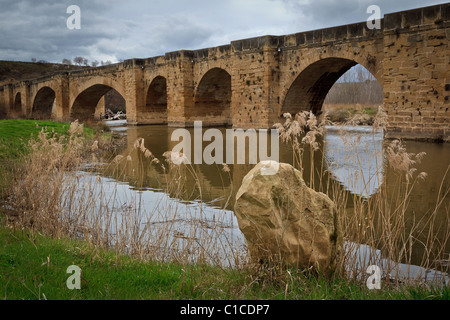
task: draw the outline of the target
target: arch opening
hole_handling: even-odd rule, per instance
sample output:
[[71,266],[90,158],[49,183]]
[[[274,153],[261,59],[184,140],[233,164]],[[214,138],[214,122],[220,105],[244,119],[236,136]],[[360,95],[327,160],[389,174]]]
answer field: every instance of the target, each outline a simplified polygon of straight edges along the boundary
[[326,97],[328,93],[338,79],[350,69],[357,64],[355,61],[341,58],[328,58],[317,61],[309,66],[299,74],[292,84],[287,94],[282,107],[282,111],[280,117],[285,113],[295,114],[302,111],[312,111],[314,114],[319,115]]
[[[282,114],[289,112],[293,115],[305,111],[312,111],[321,120],[321,116],[326,110],[330,120],[336,124],[346,124],[351,126],[340,126],[338,130],[328,126],[325,131],[323,146],[324,162],[333,179],[340,182],[347,190],[364,197],[369,197],[376,192],[383,180],[383,166],[384,156],[382,151],[383,131],[373,131],[370,127],[378,110],[378,106],[383,103],[383,93],[382,86],[368,70],[353,60],[341,58],[326,58],[318,61],[308,66],[296,77],[291,86],[282,105]],[[371,111],[367,108],[369,102],[378,103]],[[342,130],[345,130],[345,141],[342,140]]]
[[101,84],[97,84],[90,87],[81,92],[76,98],[71,109],[71,119],[82,121],[103,119],[108,109],[114,112],[113,110],[126,110],[126,102],[122,95],[113,88],[109,86]]
[[202,120],[205,125],[231,125],[231,99],[232,95],[231,82],[231,75],[225,70],[218,68],[214,68],[207,72],[200,81],[195,94],[195,104],[187,118],[191,120]]
[[151,83],[148,89],[146,97],[146,104],[144,109],[138,111],[139,123],[148,124],[166,124],[168,121],[168,110],[167,81],[165,77],[157,76]]
[[37,120],[50,119],[53,115],[55,111],[55,107],[56,97],[55,91],[49,87],[43,87],[37,93],[33,103],[32,114],[32,118]]
[[14,117],[19,117],[23,116],[22,107],[22,103],[21,94],[22,93],[18,92],[15,97],[13,107],[11,111],[11,115]]
[[368,125],[373,125],[374,116],[378,113],[379,106],[383,105],[383,89],[381,85],[370,71],[369,71],[361,65],[356,65],[343,75],[334,85],[330,90],[324,102],[323,110],[327,112],[332,122],[338,123],[353,122],[353,124]]

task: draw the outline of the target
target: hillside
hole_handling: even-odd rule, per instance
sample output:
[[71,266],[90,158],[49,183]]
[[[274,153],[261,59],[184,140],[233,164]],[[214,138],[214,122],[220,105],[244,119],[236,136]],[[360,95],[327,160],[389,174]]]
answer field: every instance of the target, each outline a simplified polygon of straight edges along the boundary
[[14,81],[27,80],[63,71],[78,69],[83,67],[72,65],[68,65],[49,63],[16,62],[14,61],[0,61],[0,84],[7,82]]

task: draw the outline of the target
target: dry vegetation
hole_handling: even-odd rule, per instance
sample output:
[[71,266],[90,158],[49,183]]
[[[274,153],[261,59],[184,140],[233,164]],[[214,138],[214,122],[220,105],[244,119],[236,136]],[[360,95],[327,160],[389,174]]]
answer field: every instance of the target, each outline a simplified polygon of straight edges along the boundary
[[[441,268],[440,262],[449,259],[446,250],[450,236],[450,209],[444,199],[448,197],[450,191],[444,183],[448,177],[450,166],[444,175],[434,209],[419,221],[406,221],[413,188],[420,187],[419,182],[427,177],[426,172],[417,172],[416,166],[425,155],[424,153],[414,154],[408,153],[402,141],[394,140],[385,143],[386,165],[396,174],[392,175],[381,174],[387,170],[382,163],[377,164],[376,172],[371,179],[382,179],[377,183],[380,187],[375,195],[368,198],[355,196],[350,197],[349,193],[344,192],[340,186],[330,180],[332,173],[325,175],[326,167],[322,164],[320,168],[312,168],[310,180],[313,188],[328,195],[337,205],[346,244],[344,264],[348,275],[358,279],[365,274],[365,266],[372,265],[382,266],[387,277],[399,282],[409,280],[402,277],[407,267],[401,264],[411,264],[413,248],[419,246],[425,250],[420,266],[424,268],[421,272],[409,276],[424,277],[428,270]],[[314,152],[320,150],[317,146],[317,136],[323,135],[323,126],[330,124],[326,115],[320,124],[312,113],[304,112],[293,117],[289,114],[285,114],[286,122],[277,126],[284,141],[291,144],[294,151],[293,164],[301,170],[305,150],[310,149],[309,156],[314,158]],[[348,152],[355,159],[347,159],[360,164],[360,172],[362,172],[361,159],[351,150],[355,150],[355,140],[347,137],[345,131],[341,131],[340,135]],[[384,130],[387,123],[387,114],[380,108],[373,124],[373,130]],[[446,221],[439,226],[436,220],[440,210],[446,212]],[[426,234],[426,242],[419,240],[419,235]],[[354,125],[354,118],[348,121],[346,125]],[[448,265],[442,270],[448,273]],[[319,178],[319,183],[314,179],[314,175]],[[371,181],[364,181],[365,186]],[[437,281],[443,281],[441,276]]]
[[[160,193],[161,197],[155,199],[151,210],[145,207],[143,200],[128,190],[121,189],[117,182],[109,190],[100,176],[79,170],[84,162],[97,163],[99,150],[106,148],[108,142],[90,141],[81,136],[82,126],[75,122],[71,126],[68,138],[52,136],[42,130],[37,139],[29,140],[32,151],[20,167],[7,197],[8,204],[17,214],[11,222],[20,227],[30,228],[55,237],[68,236],[72,238],[87,240],[96,246],[115,249],[119,253],[125,253],[141,259],[163,262],[177,262],[181,263],[204,262],[222,265],[223,259],[229,260],[224,264],[235,265],[240,256],[223,235],[223,230],[229,226],[228,221],[224,221],[225,215],[211,216],[201,203],[194,205],[171,200],[166,194],[170,194],[173,199],[185,190],[187,175],[196,175],[191,166],[176,165],[170,161],[165,166],[157,160],[145,146],[142,139],[137,140],[130,155],[118,156],[109,163],[109,169],[115,171],[115,177],[120,181],[122,172],[131,161],[132,154],[140,158],[140,165],[144,165],[144,159],[151,160],[151,165],[164,169],[167,183],[165,194]],[[140,173],[139,165],[135,170]]]

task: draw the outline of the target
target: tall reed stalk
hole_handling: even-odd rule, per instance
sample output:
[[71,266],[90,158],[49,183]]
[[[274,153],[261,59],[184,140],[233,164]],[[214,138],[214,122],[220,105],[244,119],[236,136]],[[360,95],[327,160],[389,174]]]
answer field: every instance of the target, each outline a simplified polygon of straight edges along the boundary
[[[377,265],[384,268],[385,277],[400,281],[405,281],[405,265],[411,264],[414,251],[421,246],[424,252],[420,265],[425,271],[414,275],[421,276],[430,269],[439,269],[439,261],[447,261],[449,253],[446,249],[450,238],[450,208],[445,202],[450,192],[448,184],[450,166],[444,176],[437,195],[435,208],[422,216],[419,220],[415,220],[414,207],[410,204],[414,189],[421,188],[421,183],[428,175],[424,172],[417,172],[416,167],[426,155],[424,153],[414,154],[408,153],[403,142],[399,140],[385,141],[384,148],[373,158],[381,160],[369,165],[375,168],[373,174],[367,180],[362,174],[366,159],[361,159],[357,151],[360,146],[361,135],[355,139],[346,131],[341,129],[340,136],[345,146],[345,158],[348,164],[357,164],[356,174],[349,169],[346,176],[354,178],[345,183],[352,188],[362,184],[362,190],[369,190],[372,182],[379,186],[376,193],[368,196],[352,194],[333,180],[332,164],[328,162],[324,154],[321,154],[321,168],[314,168],[314,157],[325,148],[318,148],[316,137],[323,136],[325,126],[329,124],[326,114],[321,123],[310,112],[301,112],[293,116],[285,113],[286,123],[275,125],[284,141],[290,145],[294,153],[293,165],[302,172],[305,152],[308,148],[311,165],[310,178],[310,186],[320,192],[327,194],[336,204],[343,229],[346,246],[344,264],[349,276],[356,278],[364,277],[367,265]],[[387,114],[380,108],[374,122],[373,130],[383,130],[387,123]],[[437,225],[437,219],[444,217],[444,221]],[[352,125],[356,122],[350,119],[346,126]],[[369,154],[370,142],[368,148],[363,154]],[[425,233],[426,241],[420,240]],[[331,150],[335,146],[325,146]],[[440,270],[448,272],[448,268]]]

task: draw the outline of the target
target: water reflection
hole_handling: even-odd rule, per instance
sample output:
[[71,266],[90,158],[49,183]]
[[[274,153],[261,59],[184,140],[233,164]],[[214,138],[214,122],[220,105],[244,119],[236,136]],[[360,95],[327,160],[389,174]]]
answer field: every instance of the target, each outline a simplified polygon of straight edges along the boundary
[[327,127],[326,131],[324,151],[329,169],[335,179],[342,183],[345,189],[352,193],[366,198],[376,193],[383,180],[383,170],[384,166],[383,151],[383,132],[380,130],[373,132],[373,127],[346,127]]
[[[370,127],[348,127],[340,128],[328,127],[324,138],[320,142],[322,148],[314,154],[314,167],[310,162],[309,148],[305,149],[303,166],[305,182],[310,185],[320,186],[321,190],[327,190],[327,184],[336,185],[348,193],[348,207],[351,215],[352,197],[370,198],[379,191],[383,180],[394,179],[395,173],[385,164],[383,133],[378,131],[374,133]],[[126,122],[110,122],[111,130],[126,134],[127,144],[121,154],[132,156],[118,169],[102,171],[102,175],[123,182],[139,193],[147,207],[151,208],[156,194],[167,190],[169,176],[166,170],[145,160],[133,147],[137,138],[143,138],[146,146],[164,164],[163,154],[179,143],[171,141],[171,135],[175,129],[164,126],[126,126]],[[427,152],[427,156],[418,167],[418,173],[423,171],[428,174],[428,178],[414,187],[406,211],[407,228],[419,230],[436,207],[437,201],[442,203],[435,221],[433,235],[444,241],[446,254],[450,253],[450,242],[446,239],[449,220],[449,176],[444,177],[450,162],[450,146],[446,144],[437,144],[409,141],[405,143],[409,153]],[[212,215],[216,212],[227,212],[234,239],[239,233],[237,222],[232,214],[236,194],[246,174],[255,166],[246,163],[244,165],[229,165],[229,172],[224,172],[221,165],[192,165],[190,174],[186,174],[182,187],[163,195],[180,203],[192,204],[200,200]],[[416,236],[411,263],[420,265],[427,250],[421,243],[426,243],[430,235],[428,230],[422,230]],[[292,150],[289,145],[280,144],[280,162],[292,163]],[[326,170],[320,174],[313,175],[316,180],[310,181],[310,167],[321,168],[323,163]],[[210,142],[203,142],[203,147],[207,146]],[[225,134],[225,128],[218,129]],[[193,129],[189,129],[193,137]]]
[[[320,168],[323,161],[327,170],[321,175],[314,174],[314,185],[327,183],[330,172],[333,180],[338,182],[352,194],[368,197],[376,192],[383,178],[383,158],[382,154],[383,136],[381,132],[372,133],[372,127],[351,127],[338,129],[327,126],[325,139],[320,141],[322,149],[314,153],[314,168]],[[165,186],[164,170],[157,166],[153,166],[148,163],[143,166],[138,164],[140,159],[138,150],[133,150],[134,144],[138,138],[143,138],[146,146],[160,161],[164,161],[163,153],[172,150],[179,142],[170,140],[175,129],[164,126],[139,126],[127,127],[125,122],[112,122],[111,130],[127,134],[127,147],[122,154],[132,156],[133,162],[121,169],[126,173],[125,180],[138,190],[162,190]],[[229,165],[230,173],[224,173],[222,165],[191,165],[194,169],[202,187],[202,200],[206,202],[215,202],[218,207],[222,207],[227,203],[226,209],[233,210],[234,197],[241,184],[244,177],[255,166],[248,163],[248,152],[246,152],[246,164],[238,165]],[[281,144],[279,152],[280,162],[293,163],[293,150],[288,144]],[[311,186],[310,175],[311,166],[309,151],[306,147],[304,157],[303,168],[305,182]],[[200,196],[192,187],[183,194],[191,196],[182,200],[193,201]],[[195,185],[195,181],[191,181],[185,185],[188,188]],[[235,160],[240,151],[235,144]],[[191,150],[194,150],[194,139],[191,139]],[[231,194],[231,201],[222,201],[218,199],[227,199]],[[212,142],[203,142],[203,149]],[[225,128],[220,128],[220,132],[225,136]],[[195,129],[188,129],[193,137]],[[269,154],[271,154],[270,143],[269,144]],[[224,140],[223,145],[226,151]]]

